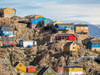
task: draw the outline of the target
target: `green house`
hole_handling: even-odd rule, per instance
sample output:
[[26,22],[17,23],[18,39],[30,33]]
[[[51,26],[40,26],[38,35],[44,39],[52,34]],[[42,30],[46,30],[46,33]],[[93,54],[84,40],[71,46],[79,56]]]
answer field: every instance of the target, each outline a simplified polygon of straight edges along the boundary
[[37,75],[57,75],[57,74],[51,67],[45,68],[46,67],[43,68],[39,71]]

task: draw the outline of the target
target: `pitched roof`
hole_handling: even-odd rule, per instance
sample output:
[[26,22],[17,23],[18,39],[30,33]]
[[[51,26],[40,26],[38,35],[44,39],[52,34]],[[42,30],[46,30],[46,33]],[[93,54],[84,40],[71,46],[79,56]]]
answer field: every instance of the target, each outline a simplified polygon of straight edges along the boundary
[[1,27],[3,31],[13,31],[11,27],[8,25],[1,25],[0,27]]
[[64,68],[68,67],[66,68],[83,68],[83,66],[67,66],[65,67]]
[[74,34],[59,34],[56,36],[69,36]]
[[43,75],[43,73],[50,67],[45,68],[44,66],[38,73],[37,75]]
[[87,38],[83,40],[82,41],[88,40],[86,41],[88,41],[94,38]]
[[89,40],[93,43],[91,44],[99,44],[100,42],[100,40]]
[[85,27],[89,26],[85,24],[76,24],[75,27],[79,26],[78,27],[80,26],[81,27],[85,26],[83,27]]
[[19,63],[20,62],[17,62],[12,66],[16,67]]
[[2,41],[14,41],[14,37],[7,37],[3,36],[2,39]]
[[68,42],[63,46],[69,46],[74,42]]

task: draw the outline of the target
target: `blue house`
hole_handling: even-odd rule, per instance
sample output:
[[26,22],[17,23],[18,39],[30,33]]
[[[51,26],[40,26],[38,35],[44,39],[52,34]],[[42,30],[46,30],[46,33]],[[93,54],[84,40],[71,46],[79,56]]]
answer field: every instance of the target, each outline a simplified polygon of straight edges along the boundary
[[87,42],[87,49],[95,50],[99,50],[100,52],[100,40],[93,40],[93,39]]
[[8,25],[1,25],[0,28],[0,35],[3,36],[4,35],[9,36],[13,36],[13,32],[12,28]]
[[54,28],[58,30],[70,30],[68,29],[73,30],[74,30],[74,24],[55,24]]
[[30,19],[32,25],[33,24],[37,24],[41,21],[47,18],[44,17],[39,17],[41,18],[33,19],[34,18]]
[[40,21],[45,20],[43,19],[47,19],[45,17],[42,17],[35,19],[36,18],[32,19],[34,18],[30,19],[30,25],[32,29],[36,27]]

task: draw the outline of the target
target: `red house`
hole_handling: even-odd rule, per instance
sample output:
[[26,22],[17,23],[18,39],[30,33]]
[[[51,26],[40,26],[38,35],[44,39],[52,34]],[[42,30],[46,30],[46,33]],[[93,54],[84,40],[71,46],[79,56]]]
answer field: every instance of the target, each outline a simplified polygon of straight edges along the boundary
[[64,40],[75,41],[75,36],[72,34],[58,34],[55,38],[56,41],[60,40]]
[[34,66],[30,66],[27,68],[27,72],[36,72],[36,67]]
[[2,38],[2,42],[4,47],[7,46],[5,47],[11,46],[15,46],[14,39],[14,37],[7,37],[3,36]]

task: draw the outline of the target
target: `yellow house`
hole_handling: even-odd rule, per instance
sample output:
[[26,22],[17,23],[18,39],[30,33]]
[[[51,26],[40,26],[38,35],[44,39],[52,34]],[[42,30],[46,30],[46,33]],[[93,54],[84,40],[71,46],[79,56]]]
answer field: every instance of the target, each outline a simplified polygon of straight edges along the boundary
[[26,74],[26,68],[22,63],[18,62],[14,64],[15,69],[18,70],[18,71],[23,73]]
[[65,44],[63,50],[66,51],[78,52],[78,47],[76,43],[74,42],[69,42]]
[[64,67],[64,75],[82,75],[83,73],[83,67],[81,66],[66,66],[68,67]]
[[6,17],[10,18],[14,16],[16,16],[16,10],[11,8],[6,8],[4,9],[3,10],[3,16]]
[[75,32],[78,33],[88,33],[89,32],[88,25],[83,25],[79,24],[81,25],[75,25]]
[[58,24],[64,24],[62,22],[58,21],[57,21],[53,23],[53,25]]

